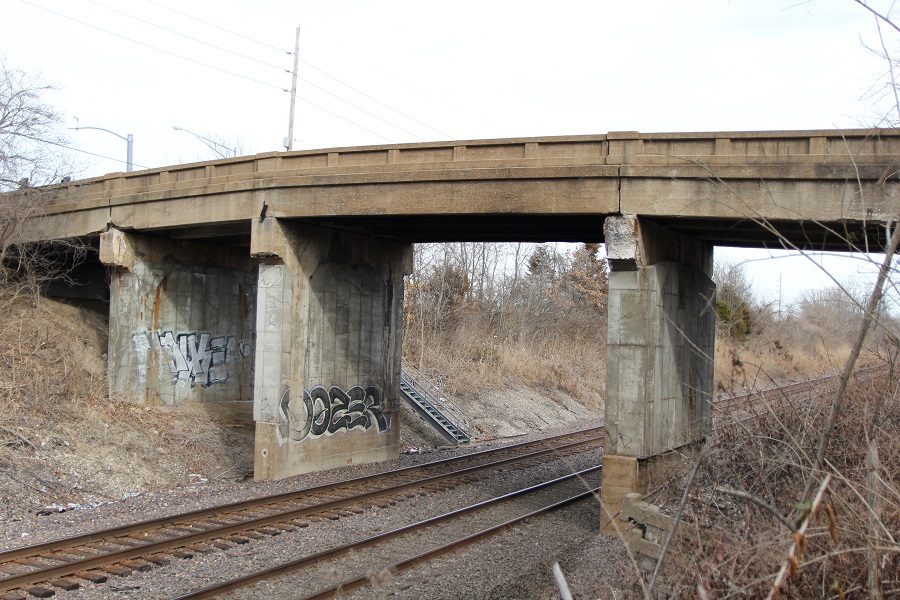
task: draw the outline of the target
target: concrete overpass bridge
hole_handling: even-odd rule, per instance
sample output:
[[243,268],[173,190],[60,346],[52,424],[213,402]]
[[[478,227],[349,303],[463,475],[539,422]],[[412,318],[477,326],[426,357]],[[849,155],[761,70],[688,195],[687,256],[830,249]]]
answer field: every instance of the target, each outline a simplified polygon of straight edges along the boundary
[[900,132],[874,129],[846,131],[719,132],[680,134],[613,132],[603,135],[464,141],[274,153],[104,176],[25,192],[38,212],[23,225],[24,240],[86,239],[96,246],[104,271],[80,275],[104,284],[98,296],[110,303],[109,371],[111,393],[136,401],[167,404],[200,403],[208,409],[252,412],[256,425],[255,470],[257,478],[276,478],[313,470],[397,456],[400,425],[392,416],[398,396],[404,274],[411,270],[411,243],[435,241],[605,241],[610,262],[606,420],[609,438],[605,460],[604,497],[614,506],[623,494],[640,488],[655,457],[701,439],[709,429],[714,347],[712,249],[714,245],[832,250],[878,250],[886,241],[884,224],[900,218]]

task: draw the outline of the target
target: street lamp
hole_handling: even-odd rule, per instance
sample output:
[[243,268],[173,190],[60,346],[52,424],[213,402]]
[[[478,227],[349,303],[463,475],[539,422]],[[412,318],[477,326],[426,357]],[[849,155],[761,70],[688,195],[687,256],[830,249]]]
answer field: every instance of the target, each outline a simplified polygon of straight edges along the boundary
[[130,132],[125,136],[104,128],[89,126],[77,126],[69,129],[79,130],[84,129],[98,130],[106,132],[126,141],[127,145],[126,166],[126,172],[133,172],[133,136]]
[[[238,152],[238,148],[232,148],[191,131],[173,124],[173,129],[176,131],[181,131],[189,134],[198,139],[214,152],[221,158],[236,157]],[[219,149],[224,149],[224,152]]]

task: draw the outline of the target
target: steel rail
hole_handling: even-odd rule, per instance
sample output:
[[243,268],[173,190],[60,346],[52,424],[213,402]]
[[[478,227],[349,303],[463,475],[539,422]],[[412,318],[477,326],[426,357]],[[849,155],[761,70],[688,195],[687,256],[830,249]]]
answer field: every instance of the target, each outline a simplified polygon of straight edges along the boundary
[[[747,404],[758,402],[771,396],[781,396],[785,399],[794,394],[824,386],[831,382],[835,382],[839,379],[839,375],[831,375],[788,384],[745,394],[732,396],[713,401],[711,404],[714,411],[724,411]],[[858,382],[865,382],[878,375],[879,371],[886,371],[887,367],[880,366],[862,368],[854,371],[853,376]]]
[[223,582],[179,596],[172,600],[199,600],[210,598],[248,586],[258,582],[285,574],[302,567],[363,549],[375,544],[393,539],[409,532],[422,530],[434,525],[504,502],[508,500],[597,472],[601,470],[602,466],[595,466],[505,494],[432,517],[360,540],[322,551],[257,572]]
[[[383,496],[395,494],[402,491],[468,475],[475,472],[510,463],[523,461],[599,441],[589,438],[481,464],[365,492],[351,496],[303,507],[291,509],[260,517],[254,517],[237,523],[218,525],[195,532],[187,532],[171,539],[156,541],[81,559],[0,579],[0,592],[23,588],[54,579],[138,558],[162,553],[205,541],[222,538],[242,532],[293,520]],[[117,544],[116,540],[107,540],[109,544]],[[564,435],[547,439],[558,439]],[[497,452],[506,448],[492,450]]]
[[383,478],[393,477],[417,471],[446,465],[503,451],[520,449],[532,445],[539,445],[565,438],[602,430],[602,427],[594,427],[566,434],[484,450],[397,469],[303,489],[220,505],[137,522],[79,535],[57,539],[0,552],[0,564],[82,544],[100,542],[112,537],[121,537],[155,527],[162,528],[179,524],[183,521],[199,519],[210,516],[221,516],[223,512],[236,512],[323,493],[342,487],[354,487]]
[[[530,518],[544,514],[586,498],[595,496],[600,490],[599,486],[554,503],[470,535],[464,537],[396,563],[386,568],[393,573],[399,573],[410,569],[422,563],[498,533]],[[347,580],[335,586],[304,597],[298,600],[317,600],[336,597],[341,594],[355,590],[368,584],[372,580],[368,574],[353,579]]]

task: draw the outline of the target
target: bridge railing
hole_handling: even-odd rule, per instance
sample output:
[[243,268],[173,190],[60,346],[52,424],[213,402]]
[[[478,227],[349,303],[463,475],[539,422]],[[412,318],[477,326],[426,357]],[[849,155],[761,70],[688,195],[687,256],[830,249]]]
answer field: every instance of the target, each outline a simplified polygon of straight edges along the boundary
[[[396,181],[398,172],[546,166],[658,165],[683,166],[692,162],[714,165],[792,165],[806,163],[821,165],[856,165],[895,162],[900,153],[900,133],[883,128],[844,131],[831,130],[809,131],[670,133],[611,132],[603,135],[460,141],[345,148],[270,153],[125,173],[112,173],[103,177],[69,182],[47,188],[46,205],[63,212],[74,204],[112,202],[118,197],[140,198],[142,194],[166,194],[201,186],[209,193],[216,193],[216,187],[242,182],[246,189],[271,186],[271,180],[331,173],[390,173],[387,177]],[[820,168],[815,175],[820,178],[829,178],[829,172]],[[833,173],[833,177],[846,177],[842,171]]]

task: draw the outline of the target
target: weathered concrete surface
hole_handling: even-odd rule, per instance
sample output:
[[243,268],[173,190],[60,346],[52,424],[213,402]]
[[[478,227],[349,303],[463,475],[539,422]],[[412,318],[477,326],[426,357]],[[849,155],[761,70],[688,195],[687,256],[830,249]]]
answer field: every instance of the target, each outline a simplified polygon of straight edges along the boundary
[[[606,427],[610,438],[608,452],[640,458],[651,456],[699,440],[710,428],[710,395],[712,391],[715,320],[714,305],[715,287],[710,278],[712,266],[712,247],[669,232],[659,226],[630,217],[609,217],[608,222],[608,250],[612,267],[609,279]],[[632,229],[631,239],[623,239],[621,244],[611,244],[614,229],[621,230],[623,225]]]
[[629,216],[607,218],[605,235],[611,268],[609,279],[606,400],[605,423],[608,440],[604,458],[604,500],[608,507],[617,507],[626,493],[640,490],[641,460],[699,441],[711,428],[710,400],[712,391],[715,321],[715,287],[710,278],[712,270],[712,246],[674,233],[651,222]]
[[[576,227],[580,216],[628,213],[674,221],[686,217],[724,220],[720,223],[697,221],[706,241],[738,244],[774,242],[777,238],[762,227],[734,239],[732,225],[760,220],[842,223],[882,222],[897,216],[900,193],[897,186],[900,157],[900,134],[892,129],[648,134],[615,131],[605,135],[394,145],[267,154],[113,175],[48,188],[41,202],[42,216],[29,222],[28,235],[33,239],[63,238],[102,232],[109,225],[138,230],[248,225],[250,220],[264,214],[278,218],[405,217],[432,215],[521,215],[572,216],[564,225]],[[786,233],[795,243],[808,244],[809,231]],[[496,230],[484,234],[486,238],[501,233]]]
[[398,397],[402,334],[403,275],[411,270],[411,245],[366,236],[287,223],[271,218],[254,221],[251,253],[262,262],[259,270],[254,417],[256,421],[255,478],[274,479],[306,472],[397,457],[399,450],[399,421],[393,419],[394,403]]
[[[399,370],[403,273],[409,268],[409,242],[468,239],[606,241],[611,263],[607,424],[610,437],[609,460],[636,460],[639,486],[650,457],[701,439],[709,425],[707,398],[712,386],[713,286],[709,279],[712,245],[791,245],[819,249],[876,248],[884,239],[883,223],[900,217],[900,133],[891,129],[651,134],[615,131],[605,135],[447,142],[273,153],[108,176],[30,191],[39,210],[25,224],[25,239],[38,240],[105,234],[100,254],[113,267],[110,383],[115,392],[155,401],[248,402],[251,394],[257,426],[256,477],[268,478],[396,455],[398,435],[390,419]],[[239,357],[238,374],[222,378],[220,361]],[[177,240],[216,240],[215,251],[202,244],[187,245]],[[226,288],[232,291],[221,310],[213,310]],[[256,294],[244,310],[237,299]],[[246,248],[259,264],[258,273],[248,261]],[[624,480],[608,489],[635,485]]]
[[167,404],[202,403],[210,411],[224,416],[250,418],[252,398],[256,271],[245,252],[193,243],[179,242],[111,229],[100,237],[100,260],[110,268],[109,382],[111,395],[135,401]]

